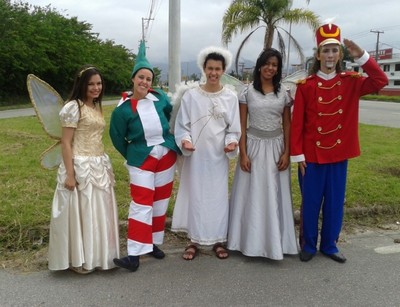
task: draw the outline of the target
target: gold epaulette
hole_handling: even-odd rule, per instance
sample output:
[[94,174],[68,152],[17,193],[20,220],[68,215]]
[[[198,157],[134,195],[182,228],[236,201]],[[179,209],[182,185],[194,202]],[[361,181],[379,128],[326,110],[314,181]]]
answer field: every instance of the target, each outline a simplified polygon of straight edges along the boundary
[[311,75],[306,78],[297,80],[296,83],[296,85],[303,84],[304,84],[308,81],[306,80],[313,79],[314,77],[314,75]]

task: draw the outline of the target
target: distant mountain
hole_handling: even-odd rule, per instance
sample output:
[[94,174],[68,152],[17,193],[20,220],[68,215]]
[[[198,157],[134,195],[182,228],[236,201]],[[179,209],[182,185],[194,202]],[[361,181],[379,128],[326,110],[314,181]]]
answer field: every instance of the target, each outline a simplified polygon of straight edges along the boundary
[[[201,75],[201,73],[200,69],[197,64],[197,61],[191,61],[187,62],[181,62],[181,76],[183,80],[186,76],[190,77],[194,74],[196,74],[199,79]],[[160,80],[164,82],[168,80],[168,63],[153,63],[153,66],[156,67],[161,70],[161,76]],[[243,67],[244,70],[248,69],[252,69],[255,65],[255,62],[248,60],[244,60],[239,63],[243,63]],[[234,63],[233,62],[227,73],[231,73],[231,71],[235,71]],[[239,65],[239,72],[241,72],[242,66],[242,65]]]

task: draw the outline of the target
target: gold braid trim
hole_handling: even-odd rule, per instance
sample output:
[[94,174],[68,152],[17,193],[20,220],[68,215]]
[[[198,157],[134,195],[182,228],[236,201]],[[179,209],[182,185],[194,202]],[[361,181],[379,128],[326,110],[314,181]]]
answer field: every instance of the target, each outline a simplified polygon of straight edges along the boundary
[[333,116],[337,114],[342,114],[343,112],[342,108],[341,110],[340,108],[339,110],[333,113],[325,113],[319,112],[318,115],[321,116]]
[[318,127],[317,131],[318,131],[319,134],[324,135],[332,133],[342,128],[343,127],[339,124],[336,128],[329,131],[323,132],[322,131],[322,127]]
[[322,101],[322,99],[324,98],[320,97],[319,96],[318,103],[323,104],[330,104],[336,100],[342,101],[340,100],[342,100],[342,96],[340,95],[336,97],[329,101]]
[[316,145],[318,148],[325,149],[331,149],[335,147],[336,146],[341,143],[341,141],[339,138],[334,145],[333,143],[333,145],[328,147],[324,146],[321,146],[321,144],[318,140],[316,143]]
[[321,89],[325,89],[328,90],[333,88],[334,87],[338,85],[341,85],[341,81],[337,81],[337,82],[332,85],[333,86],[328,87],[320,86],[321,85],[317,86]]

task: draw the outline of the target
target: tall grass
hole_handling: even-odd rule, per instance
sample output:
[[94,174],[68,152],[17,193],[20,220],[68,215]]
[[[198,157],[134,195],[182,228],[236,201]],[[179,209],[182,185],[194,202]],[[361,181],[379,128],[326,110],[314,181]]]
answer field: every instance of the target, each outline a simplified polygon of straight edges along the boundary
[[[46,135],[36,117],[23,117],[11,119],[0,119],[0,193],[1,197],[0,216],[0,252],[9,251],[28,250],[45,245],[48,240],[48,229],[52,199],[56,183],[56,170],[51,171],[42,169],[39,163],[39,157],[42,152],[55,142]],[[364,125],[360,125],[360,131],[362,150],[362,154],[359,158],[350,160],[349,165],[346,206],[350,210],[356,210],[361,207],[365,212],[386,213],[385,217],[394,221],[399,220],[400,186],[400,129]],[[126,220],[130,200],[128,175],[123,163],[123,159],[112,146],[107,130],[104,136],[105,148],[113,163],[116,180],[116,191],[120,220]],[[300,198],[297,180],[296,165],[292,163],[292,185],[294,205],[295,209],[299,208]],[[171,215],[178,183],[176,179],[168,213]],[[109,122],[112,106],[104,106],[105,122]],[[233,174],[235,160],[231,164],[231,181]],[[375,208],[380,208],[379,212]]]

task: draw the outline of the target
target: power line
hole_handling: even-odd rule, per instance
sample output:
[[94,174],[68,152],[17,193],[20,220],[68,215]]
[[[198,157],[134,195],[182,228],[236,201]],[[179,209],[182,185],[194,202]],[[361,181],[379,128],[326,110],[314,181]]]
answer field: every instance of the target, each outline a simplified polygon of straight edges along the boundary
[[383,42],[379,43],[382,45],[386,45],[392,48],[400,50],[400,47],[397,47],[393,45]]

